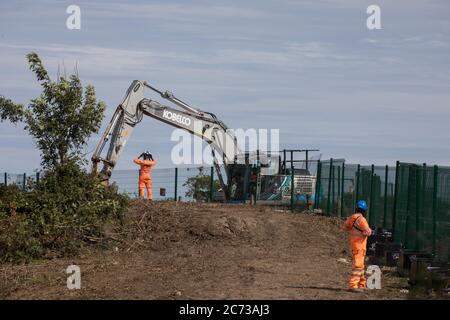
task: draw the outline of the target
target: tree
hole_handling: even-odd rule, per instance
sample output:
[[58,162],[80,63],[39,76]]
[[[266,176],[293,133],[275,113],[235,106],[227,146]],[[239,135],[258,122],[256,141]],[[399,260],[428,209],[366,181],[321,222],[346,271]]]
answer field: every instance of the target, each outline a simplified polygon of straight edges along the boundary
[[70,75],[68,79],[64,77],[60,77],[57,82],[51,80],[39,57],[36,53],[32,52],[26,55],[30,70],[34,72],[43,90],[40,96],[32,100],[26,108],[0,95],[0,121],[8,120],[14,124],[21,122],[25,124],[25,128],[34,139],[41,153],[42,166],[47,169],[52,169],[58,166],[63,165],[70,161],[81,161],[81,151],[91,134],[98,132],[104,115],[105,103],[96,101],[95,90],[91,84],[84,89],[77,74]]
[[[185,194],[186,197],[191,197],[198,201],[208,201],[210,193],[211,179],[210,175],[205,175],[203,166],[198,168],[199,172],[197,176],[188,178],[186,182],[182,185],[188,188]],[[220,184],[218,180],[214,180],[213,185],[214,190],[218,190],[220,188]]]
[[43,167],[47,171],[37,184],[30,181],[26,190],[22,190],[13,185],[0,187],[0,261],[19,262],[45,257],[50,253],[58,252],[63,255],[75,254],[84,244],[92,239],[102,239],[106,224],[122,217],[128,203],[128,198],[101,184],[96,176],[90,174],[80,166],[82,162],[81,149],[86,143],[91,134],[98,131],[104,115],[105,106],[103,102],[96,102],[94,86],[89,85],[84,89],[77,74],[72,75],[68,78],[60,77],[56,83],[52,81],[37,54],[32,52],[26,56],[31,70],[35,73],[43,91],[40,96],[30,102],[26,107],[0,95],[0,122],[7,120],[15,124],[20,122],[25,124],[25,129],[34,139],[41,154]]

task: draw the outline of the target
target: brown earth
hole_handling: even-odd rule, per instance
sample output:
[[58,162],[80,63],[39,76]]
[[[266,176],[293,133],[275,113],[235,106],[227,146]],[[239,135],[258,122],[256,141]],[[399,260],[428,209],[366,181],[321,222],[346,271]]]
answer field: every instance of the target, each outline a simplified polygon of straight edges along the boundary
[[[123,225],[109,228],[107,241],[86,249],[76,258],[57,258],[24,265],[0,265],[0,298],[5,299],[404,299],[408,296],[400,290],[408,287],[404,279],[397,278],[394,271],[383,267],[382,289],[356,293],[346,292],[346,283],[351,267],[347,238],[340,229],[341,223],[338,219],[306,214],[295,214],[266,207],[254,207],[239,205],[205,204],[162,202],[150,203],[135,201],[131,206]],[[81,269],[81,290],[68,290],[66,286],[66,267],[76,263]],[[97,249],[102,245],[106,245],[108,249]]]

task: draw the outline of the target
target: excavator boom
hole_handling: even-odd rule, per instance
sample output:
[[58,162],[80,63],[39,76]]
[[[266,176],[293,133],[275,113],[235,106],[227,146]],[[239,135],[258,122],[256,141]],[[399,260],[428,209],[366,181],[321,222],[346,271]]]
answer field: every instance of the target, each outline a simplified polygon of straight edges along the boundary
[[[141,122],[144,115],[149,116],[170,125],[184,130],[205,140],[212,148],[214,164],[218,175],[220,183],[225,193],[225,199],[228,195],[228,186],[230,182],[230,176],[225,183],[217,158],[221,158],[225,166],[234,163],[241,153],[235,136],[214,114],[194,108],[176,97],[172,93],[159,91],[144,81],[134,80],[128,89],[125,98],[115,111],[92,156],[93,170],[103,180],[109,180],[113,170],[135,126]],[[183,110],[164,105],[156,101],[144,97],[144,91],[146,87],[158,93],[163,98],[175,104]],[[101,156],[104,148],[108,144],[105,158]],[[98,173],[99,162],[104,165]]]

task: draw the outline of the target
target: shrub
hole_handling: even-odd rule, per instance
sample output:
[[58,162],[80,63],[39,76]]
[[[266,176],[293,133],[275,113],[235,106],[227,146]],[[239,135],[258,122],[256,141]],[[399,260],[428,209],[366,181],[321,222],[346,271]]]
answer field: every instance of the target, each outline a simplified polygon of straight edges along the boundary
[[74,163],[68,163],[46,173],[38,185],[33,185],[27,193],[15,186],[0,186],[0,262],[26,262],[32,259],[47,257],[53,255],[64,256],[76,254],[82,246],[94,239],[102,239],[105,224],[111,220],[121,219],[128,201],[126,197],[117,193],[109,187],[103,185],[93,176],[82,170]]

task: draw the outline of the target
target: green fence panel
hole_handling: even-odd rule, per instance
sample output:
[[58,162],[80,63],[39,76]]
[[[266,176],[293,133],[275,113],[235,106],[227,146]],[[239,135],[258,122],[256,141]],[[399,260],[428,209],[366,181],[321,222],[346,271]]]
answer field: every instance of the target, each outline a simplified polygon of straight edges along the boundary
[[342,180],[342,167],[344,163],[344,159],[331,159],[328,161],[321,161],[320,166],[320,176],[317,177],[318,180],[316,186],[316,200],[317,202],[316,207],[322,209],[327,215],[334,216],[339,216],[341,211],[341,205],[343,196],[341,178]]
[[358,165],[352,164],[345,164],[343,179],[342,196],[342,217],[346,217],[354,213],[354,211],[356,200],[357,176],[358,169]]
[[430,166],[419,167],[419,185],[418,192],[420,195],[418,198],[418,209],[416,217],[416,228],[418,235],[416,241],[416,248],[419,250],[425,250],[429,252],[433,252],[433,232],[434,220],[433,203],[434,181],[434,167]]
[[450,168],[429,166],[417,164],[405,163],[399,163],[397,171],[397,201],[395,207],[395,226],[394,239],[403,243],[407,249],[421,250],[435,253],[435,259],[439,261],[449,262],[450,250]]
[[436,223],[436,242],[435,246],[436,254],[436,258],[441,261],[450,262],[450,168],[446,167],[439,167],[437,176]]
[[[394,181],[389,181],[390,177],[389,174],[390,168],[386,166],[373,166],[373,172],[371,194],[369,195],[370,207],[369,217],[371,226],[379,227],[390,228],[392,219],[390,218],[392,214],[392,209],[389,211],[393,203],[393,187]],[[389,221],[384,221],[389,219]]]

